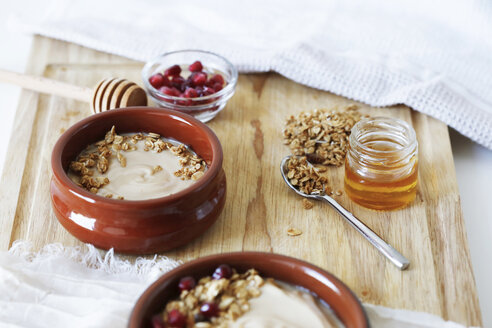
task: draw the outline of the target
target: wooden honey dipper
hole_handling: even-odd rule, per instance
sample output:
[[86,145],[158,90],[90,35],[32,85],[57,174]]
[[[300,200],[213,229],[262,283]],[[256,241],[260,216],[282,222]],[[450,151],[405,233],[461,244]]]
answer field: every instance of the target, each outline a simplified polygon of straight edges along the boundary
[[147,106],[147,97],[145,91],[135,83],[125,79],[113,78],[107,78],[102,80],[93,88],[82,87],[59,81],[42,77],[17,73],[4,70],[0,70],[0,82],[4,82],[14,84],[37,92],[50,94],[90,103],[92,111],[96,113],[118,108],[140,106]]

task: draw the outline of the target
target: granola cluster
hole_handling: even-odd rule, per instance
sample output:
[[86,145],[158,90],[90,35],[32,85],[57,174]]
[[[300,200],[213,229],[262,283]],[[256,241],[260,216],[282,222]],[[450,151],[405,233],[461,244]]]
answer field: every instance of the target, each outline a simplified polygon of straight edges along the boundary
[[303,156],[308,156],[310,161],[318,164],[340,166],[343,164],[348,145],[348,139],[351,130],[354,125],[361,117],[360,113],[356,110],[358,106],[352,105],[347,107],[342,112],[321,110],[315,110],[311,112],[302,112],[297,116],[292,115],[287,119],[286,126],[283,132],[285,144],[289,145],[291,150],[294,155]]
[[298,157],[294,156],[289,159],[287,166],[287,177],[292,185],[298,188],[302,192],[307,194],[316,193],[322,194],[329,191],[325,190],[325,187],[328,181],[327,178],[320,175],[319,172],[326,171],[326,168],[321,167],[317,169],[312,165],[307,160],[306,156]]
[[302,231],[296,228],[289,228],[287,231],[287,235],[293,237],[300,236],[302,233]]
[[202,159],[196,155],[191,154],[187,148],[182,144],[178,146],[174,146],[170,148],[172,152],[176,155],[180,157],[179,163],[183,167],[174,173],[175,176],[180,177],[184,179],[188,179],[197,180],[203,176],[206,165]]
[[[97,193],[99,189],[111,181],[106,177],[93,177],[96,170],[101,174],[106,173],[115,157],[121,167],[126,167],[127,163],[124,153],[137,150],[137,143],[142,142],[144,145],[143,151],[153,151],[158,153],[167,150],[180,157],[179,163],[183,167],[174,173],[174,175],[184,180],[192,179],[197,180],[203,175],[206,168],[206,163],[201,158],[194,154],[182,144],[176,146],[169,142],[164,141],[158,133],[147,133],[149,134],[138,133],[131,135],[117,135],[114,126],[106,134],[104,140],[99,141],[90,146],[69,165],[70,170],[80,177],[78,185],[93,193]],[[154,174],[164,169],[158,165],[151,171]],[[111,199],[113,194],[108,194],[104,196]],[[124,198],[118,195],[119,200]]]
[[305,198],[303,198],[302,201],[303,208],[307,210],[312,209],[314,207],[314,203],[311,201]]
[[200,279],[193,288],[186,288],[192,278],[188,277],[183,278],[179,285],[181,292],[178,300],[170,301],[166,306],[163,314],[154,319],[172,326],[183,327],[208,328],[214,327],[223,328],[228,327],[228,323],[235,320],[250,309],[249,299],[261,296],[260,288],[265,283],[264,279],[260,276],[256,270],[251,269],[244,273],[240,274],[226,265],[222,265],[230,269],[230,275],[222,276],[216,276],[220,266],[216,271],[213,276],[208,276]]

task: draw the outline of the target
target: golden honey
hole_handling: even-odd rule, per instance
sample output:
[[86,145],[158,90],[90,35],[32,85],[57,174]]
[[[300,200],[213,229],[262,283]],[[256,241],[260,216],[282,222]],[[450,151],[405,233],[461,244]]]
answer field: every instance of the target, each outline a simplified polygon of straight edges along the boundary
[[377,117],[359,121],[353,128],[349,140],[349,147],[345,161],[345,189],[348,196],[355,202],[365,207],[380,210],[392,210],[405,207],[415,199],[417,189],[418,171],[418,146],[414,130],[404,121],[392,118]]

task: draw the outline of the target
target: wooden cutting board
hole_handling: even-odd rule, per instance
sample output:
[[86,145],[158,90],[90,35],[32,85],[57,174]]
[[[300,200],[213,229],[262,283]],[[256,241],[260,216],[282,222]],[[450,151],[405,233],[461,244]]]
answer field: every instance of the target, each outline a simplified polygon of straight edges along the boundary
[[[388,108],[373,108],[359,103],[362,113],[402,118],[412,124],[417,133],[419,145],[419,192],[412,205],[402,210],[390,212],[379,212],[366,209],[354,204],[343,193],[338,200],[382,237],[411,260],[411,267],[401,273],[326,204],[316,203],[312,210],[303,209],[301,199],[285,186],[279,172],[279,162],[290,150],[282,143],[282,129],[286,115],[316,108],[341,108],[352,102],[344,98],[299,85],[278,75],[270,74],[240,75],[236,93],[223,112],[208,124],[218,135],[224,149],[224,168],[229,182],[225,210],[210,230],[189,245],[163,254],[184,261],[213,253],[246,250],[274,252],[301,258],[324,268],[338,276],[365,302],[391,307],[429,312],[447,319],[470,325],[481,325],[481,317],[462,214],[448,132],[445,124],[403,106]],[[36,250],[49,243],[60,242],[67,246],[82,244],[63,229],[52,213],[49,196],[50,164],[51,148],[64,130],[91,113],[88,104],[23,90],[18,108],[1,183],[0,247],[7,250],[15,239],[31,240]],[[140,70],[143,64],[59,41],[36,36],[27,72],[90,87],[103,77],[115,76],[140,82]],[[330,171],[333,188],[343,190],[343,168],[337,168]],[[296,238],[286,235],[289,228],[298,228],[304,233]]]

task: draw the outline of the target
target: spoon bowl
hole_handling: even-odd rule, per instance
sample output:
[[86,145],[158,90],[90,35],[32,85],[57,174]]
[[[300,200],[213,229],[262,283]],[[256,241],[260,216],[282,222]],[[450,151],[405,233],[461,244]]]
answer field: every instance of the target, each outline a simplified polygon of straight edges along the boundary
[[[285,157],[284,157],[281,163],[281,174],[284,180],[290,189],[291,189],[299,195],[303,197],[310,198],[318,200],[321,200],[318,198],[322,195],[317,193],[309,194],[305,193],[296,188],[295,186],[291,184],[287,175],[288,170],[287,165],[289,161],[293,156],[287,156]],[[312,165],[309,163],[308,161],[309,165]]]

